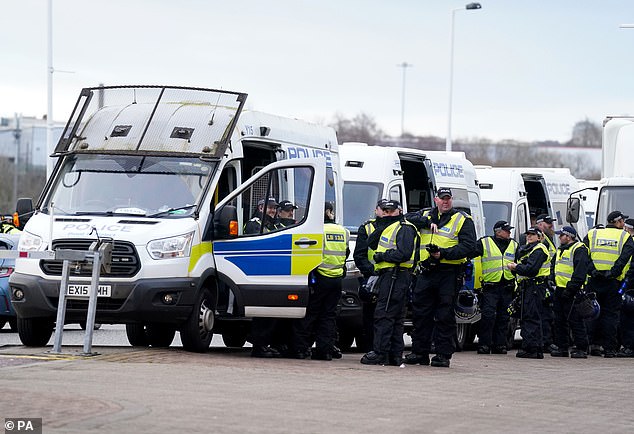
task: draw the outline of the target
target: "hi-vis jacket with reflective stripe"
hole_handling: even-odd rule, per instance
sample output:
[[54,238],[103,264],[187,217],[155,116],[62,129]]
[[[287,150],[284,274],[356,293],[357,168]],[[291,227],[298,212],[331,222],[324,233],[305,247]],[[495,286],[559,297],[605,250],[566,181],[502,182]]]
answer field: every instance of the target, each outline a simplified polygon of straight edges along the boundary
[[555,285],[558,287],[566,288],[573,277],[575,270],[574,260],[577,249],[586,250],[585,257],[579,265],[582,269],[582,271],[577,270],[578,280],[577,285],[579,290],[584,283],[587,272],[587,265],[585,261],[587,258],[587,248],[582,242],[576,241],[570,246],[561,246],[564,247],[557,250],[554,266]]
[[[625,244],[628,240],[629,234],[623,230],[613,227],[608,227],[604,228],[599,228],[591,229],[588,233],[588,248],[590,253],[590,257],[594,265],[595,269],[602,271],[611,270],[620,256],[623,250]],[[625,266],[618,280],[622,280],[626,273],[628,267]]]
[[374,272],[374,262],[373,258],[375,251],[368,246],[368,237],[375,231],[376,225],[376,219],[371,219],[361,225],[358,230],[353,255],[355,264],[361,273],[366,277],[371,276]]
[[[534,277],[546,279],[550,273],[550,266],[551,262],[547,247],[542,242],[537,242],[528,250],[520,249],[517,253],[521,255],[518,259],[518,264],[515,270],[518,283],[519,282]],[[536,261],[540,263],[535,263]]]
[[[422,261],[430,257],[429,253],[425,248],[430,244],[434,244],[442,248],[450,248],[458,245],[458,241],[459,234],[466,220],[472,218],[460,212],[455,212],[451,217],[448,222],[443,225],[438,227],[438,233],[432,233],[431,229],[424,228],[420,230],[421,237],[420,260]],[[451,264],[461,264],[467,262],[467,257],[456,259],[446,259],[441,257],[440,263]],[[426,217],[430,215],[430,211],[425,211],[422,217]]]
[[546,246],[551,260],[552,261],[556,255],[557,249],[552,241],[549,236],[544,234],[544,238],[543,242]]
[[[376,253],[383,253],[393,249],[398,249],[397,242],[397,236],[399,232],[404,226],[408,226],[412,228],[413,232],[417,234],[417,231],[414,225],[403,219],[403,220],[396,221],[383,230],[381,234]],[[406,260],[400,263],[395,263],[383,261],[376,263],[375,268],[377,271],[382,269],[391,268],[398,266],[402,268],[413,268],[416,252],[415,245],[407,246],[408,252],[411,247],[411,256]]]
[[322,262],[317,269],[318,273],[327,277],[342,277],[344,273],[345,262],[347,253],[349,238],[349,231],[342,226],[332,223],[324,223],[324,245]]
[[481,257],[482,276],[481,279],[483,283],[499,283],[503,278],[506,280],[514,280],[514,274],[508,269],[507,264],[514,261],[516,251],[518,244],[515,240],[511,239],[503,254],[492,237],[488,236],[481,239],[483,249],[483,253]]

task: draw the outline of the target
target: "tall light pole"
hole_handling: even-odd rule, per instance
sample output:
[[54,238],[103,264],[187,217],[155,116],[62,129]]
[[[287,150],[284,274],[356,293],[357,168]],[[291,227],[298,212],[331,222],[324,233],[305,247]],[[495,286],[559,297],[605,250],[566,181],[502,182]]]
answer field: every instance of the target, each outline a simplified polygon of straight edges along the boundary
[[53,74],[54,70],[53,65],[53,52],[52,54],[53,44],[52,39],[53,35],[52,0],[48,0],[47,6],[47,109],[46,132],[46,158],[47,178],[51,175],[53,168],[53,163],[52,158],[48,157],[54,152],[53,137]]
[[450,49],[449,82],[448,118],[448,122],[446,142],[446,151],[452,151],[452,107],[453,85],[453,74],[454,52],[454,30],[455,12],[463,10],[477,10],[482,8],[481,3],[469,3],[463,8],[452,9],[450,25]]
[[413,65],[408,63],[404,61],[396,66],[402,68],[402,87],[401,110],[401,132],[400,136],[403,137],[404,131],[404,122],[405,102],[406,80],[406,69],[409,67],[413,67]]

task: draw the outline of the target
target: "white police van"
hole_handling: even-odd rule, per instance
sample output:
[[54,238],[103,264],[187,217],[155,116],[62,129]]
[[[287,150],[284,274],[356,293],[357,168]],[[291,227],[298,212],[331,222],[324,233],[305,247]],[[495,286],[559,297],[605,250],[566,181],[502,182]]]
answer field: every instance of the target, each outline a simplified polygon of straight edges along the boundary
[[[448,187],[452,189],[454,207],[467,212],[472,216],[478,237],[484,236],[484,214],[474,167],[461,152],[427,151],[411,148],[380,146],[372,146],[362,143],[343,143],[339,147],[342,167],[344,208],[343,224],[351,233],[351,250],[354,250],[354,242],[359,226],[365,221],[373,217],[377,201],[383,198],[401,201],[404,213],[433,207],[435,191],[440,187]],[[346,263],[348,272],[344,284],[345,295],[342,300],[342,310],[338,321],[340,344],[344,347],[351,345],[355,337],[358,345],[365,346],[362,337],[361,303],[358,298],[358,279],[361,275],[351,255]],[[478,321],[480,317],[478,313],[468,318],[457,318],[458,326],[458,346],[460,347],[469,340],[473,341],[475,330],[469,326]]]
[[[83,89],[54,153],[57,158],[55,168],[34,208],[28,199],[17,203],[20,214],[35,211],[25,227],[18,248],[23,251],[66,249],[86,250],[98,236],[115,240],[111,271],[101,275],[96,317],[98,323],[125,323],[129,340],[132,345],[169,346],[178,330],[185,349],[206,352],[214,332],[221,333],[227,345],[241,345],[245,343],[249,317],[303,318],[308,298],[308,273],[321,262],[324,200],[338,203],[341,193],[337,137],[331,128],[244,109],[247,94],[211,89],[161,86],[121,86]],[[24,345],[39,346],[48,342],[55,322],[62,266],[61,261],[20,258],[11,280],[12,300],[18,315],[18,332]],[[255,215],[267,222],[258,209],[258,202],[270,197],[295,203],[295,224],[270,228],[265,223],[257,234],[244,234],[245,223]],[[75,295],[68,298],[67,322],[78,322],[86,318],[87,299],[79,288],[90,284],[91,265],[78,262],[71,265],[69,285]]]

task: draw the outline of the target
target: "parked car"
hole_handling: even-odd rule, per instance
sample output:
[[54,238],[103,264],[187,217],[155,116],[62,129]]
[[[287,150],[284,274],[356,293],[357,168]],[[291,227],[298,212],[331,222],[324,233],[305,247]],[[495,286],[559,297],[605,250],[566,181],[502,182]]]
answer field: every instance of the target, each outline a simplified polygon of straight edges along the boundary
[[[9,280],[10,275],[14,272],[15,259],[11,258],[4,259],[0,258],[0,328],[1,330],[8,321],[13,332],[17,330],[16,314],[11,303]],[[3,232],[0,236],[0,251],[5,250],[13,250],[17,248],[19,238],[20,234],[5,234]]]

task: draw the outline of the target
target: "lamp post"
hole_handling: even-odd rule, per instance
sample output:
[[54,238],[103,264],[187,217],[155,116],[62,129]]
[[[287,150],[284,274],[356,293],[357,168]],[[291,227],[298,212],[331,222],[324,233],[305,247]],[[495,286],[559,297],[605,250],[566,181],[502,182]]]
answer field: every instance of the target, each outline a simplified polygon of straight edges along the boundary
[[406,77],[406,68],[414,66],[406,62],[401,63],[396,66],[402,68],[402,87],[401,110],[401,132],[400,136],[403,137],[404,131],[404,123],[405,101]]
[[455,12],[463,10],[477,10],[482,8],[481,3],[469,3],[463,8],[452,9],[450,27],[450,43],[449,88],[448,113],[448,122],[446,142],[446,151],[452,151],[452,139],[451,135],[452,127],[452,105],[453,83],[453,74],[454,52],[454,30]]

